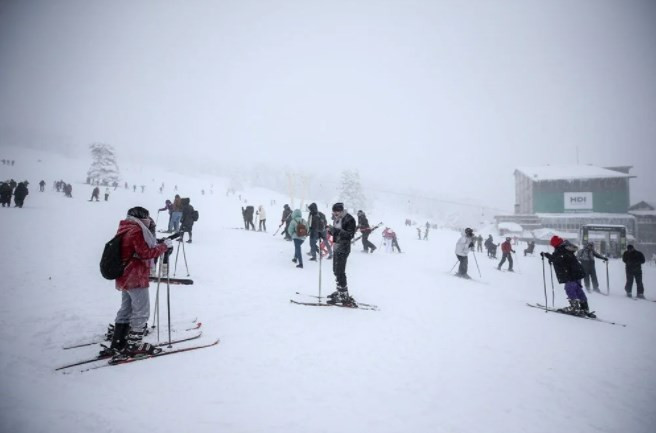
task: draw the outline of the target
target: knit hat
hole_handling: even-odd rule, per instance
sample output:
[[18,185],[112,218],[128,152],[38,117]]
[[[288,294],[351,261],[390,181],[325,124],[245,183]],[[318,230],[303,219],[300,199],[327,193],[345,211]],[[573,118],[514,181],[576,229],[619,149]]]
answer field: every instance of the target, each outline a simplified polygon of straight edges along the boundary
[[553,236],[550,241],[550,245],[555,248],[559,246],[563,243],[563,239],[557,236]]
[[145,219],[149,217],[149,213],[148,210],[142,207],[137,206],[132,208],[128,211],[127,215],[130,216],[140,219]]
[[332,211],[335,212],[340,212],[344,210],[344,204],[340,202],[336,203],[332,206]]

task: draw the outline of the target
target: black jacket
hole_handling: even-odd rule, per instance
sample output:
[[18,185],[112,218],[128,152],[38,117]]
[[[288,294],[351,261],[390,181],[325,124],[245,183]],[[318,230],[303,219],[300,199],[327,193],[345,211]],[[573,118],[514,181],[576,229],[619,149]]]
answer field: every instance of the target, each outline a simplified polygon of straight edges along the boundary
[[544,253],[544,254],[553,265],[557,278],[558,282],[562,284],[564,283],[581,280],[585,276],[585,272],[581,264],[576,257],[575,254],[577,247],[566,241],[555,249],[554,254]]
[[353,238],[355,234],[356,230],[356,223],[354,218],[349,214],[345,213],[341,221],[341,229],[333,227],[331,231],[333,238],[334,243],[347,244],[350,246],[350,242]]
[[22,182],[17,185],[17,186],[14,192],[14,195],[17,199],[21,200],[23,199],[29,194],[27,186]]
[[367,218],[365,214],[361,213],[362,214],[358,214],[358,228],[359,228],[361,232],[365,232],[370,231],[370,226]]
[[192,205],[190,205],[190,198],[185,198],[181,200],[182,206],[181,228],[184,230],[192,227],[194,223],[193,219],[193,215],[194,209]]
[[641,265],[645,263],[645,258],[642,252],[634,249],[632,250],[628,250],[623,253],[622,260],[626,265],[626,269],[631,270],[641,270]]

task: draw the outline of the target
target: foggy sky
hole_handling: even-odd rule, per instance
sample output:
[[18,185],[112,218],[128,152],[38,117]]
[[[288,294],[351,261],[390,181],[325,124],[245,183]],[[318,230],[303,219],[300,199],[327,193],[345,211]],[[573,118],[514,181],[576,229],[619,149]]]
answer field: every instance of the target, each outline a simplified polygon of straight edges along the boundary
[[318,173],[339,172],[344,168],[358,168],[364,180],[403,188],[423,185],[426,191],[479,199],[482,203],[511,210],[514,199],[513,169],[518,166],[570,163],[580,162],[598,165],[634,165],[631,202],[656,199],[656,2],[647,0],[367,1],[34,1],[0,0],[0,145],[19,145],[36,141],[82,149],[90,142],[101,141],[113,144],[122,158],[146,158],[151,155],[189,165],[210,160],[248,164],[266,161]]

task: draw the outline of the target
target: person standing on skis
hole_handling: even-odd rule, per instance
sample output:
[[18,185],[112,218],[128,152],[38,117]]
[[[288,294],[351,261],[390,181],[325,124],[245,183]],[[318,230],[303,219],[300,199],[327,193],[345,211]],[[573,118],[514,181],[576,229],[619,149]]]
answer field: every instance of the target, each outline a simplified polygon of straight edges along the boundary
[[121,306],[117,313],[110,347],[103,349],[99,355],[108,356],[130,357],[141,354],[155,354],[162,350],[142,341],[150,311],[149,296],[149,282],[150,268],[155,265],[153,260],[162,255],[172,246],[171,240],[167,239],[159,244],[154,234],[155,226],[154,221],[150,218],[148,210],[142,207],[134,207],[129,210],[125,219],[120,221],[117,235],[121,236],[120,257],[125,266],[123,274],[115,280],[115,288],[121,292]]
[[459,261],[459,268],[456,276],[468,279],[472,278],[467,274],[468,268],[468,254],[470,250],[473,251],[474,247],[474,236],[472,228],[466,228],[464,233],[457,242],[455,252],[457,257]]
[[506,240],[501,245],[502,254],[502,258],[498,266],[498,270],[501,270],[502,265],[508,260],[509,266],[508,271],[513,273],[513,261],[511,253],[516,253],[512,248],[511,243],[511,238],[506,236]]
[[595,264],[595,257],[607,262],[609,260],[595,251],[593,242],[588,242],[586,246],[577,253],[577,257],[581,264],[585,272],[584,281],[585,288],[588,293],[590,292],[590,282],[592,279],[592,284],[594,292],[600,293]]
[[590,312],[587,298],[582,288],[581,280],[586,275],[583,267],[574,254],[578,248],[569,242],[557,236],[553,236],[550,241],[550,245],[554,248],[553,254],[542,252],[540,254],[543,258],[546,257],[553,266],[555,272],[559,283],[565,284],[565,290],[570,306],[558,310],[568,314],[577,315],[583,315],[594,318],[594,313]]
[[356,231],[356,221],[345,209],[343,203],[334,203],[332,208],[333,226],[329,229],[334,241],[333,248],[333,270],[336,280],[336,291],[329,295],[327,302],[333,304],[340,303],[346,306],[357,306],[354,300],[349,294],[345,270],[347,261],[351,248],[351,243]]

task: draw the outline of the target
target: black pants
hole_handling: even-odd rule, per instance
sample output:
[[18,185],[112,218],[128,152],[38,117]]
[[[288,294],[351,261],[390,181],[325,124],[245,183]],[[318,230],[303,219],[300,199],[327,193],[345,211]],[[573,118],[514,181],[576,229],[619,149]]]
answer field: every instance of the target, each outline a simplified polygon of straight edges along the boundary
[[594,261],[581,261],[581,264],[585,272],[584,283],[586,290],[589,290],[590,286],[590,280],[592,281],[592,285],[594,290],[599,290],[599,286],[596,271],[595,265]]
[[252,216],[249,217],[247,216],[244,221],[245,223],[245,229],[248,230],[251,226],[253,231],[255,228],[253,221]]
[[457,257],[459,261],[459,265],[458,274],[461,275],[465,275],[467,274],[468,266],[468,257],[466,256],[461,256],[456,254]]
[[266,219],[262,219],[260,220],[259,221],[259,230],[262,231],[262,230],[266,232]]
[[369,252],[370,248],[372,253],[376,248],[374,244],[367,240],[370,234],[370,231],[365,231],[367,232],[362,232],[362,243],[364,251]]
[[644,288],[642,280],[642,272],[641,268],[635,269],[631,269],[627,268],[626,271],[627,280],[626,284],[625,289],[628,294],[632,292],[633,281],[635,278],[637,289],[637,295],[644,295]]
[[513,261],[512,256],[510,252],[506,253],[503,253],[501,261],[498,266],[498,267],[500,270],[503,264],[504,264],[507,259],[510,267],[507,269],[511,271],[513,268]]
[[396,238],[393,238],[392,241],[392,250],[396,247],[399,253],[401,253],[401,250],[398,243]]
[[345,272],[346,265],[348,257],[350,253],[350,241],[345,243],[334,244],[333,259],[333,271],[336,279],[337,289],[347,289],[347,278]]

